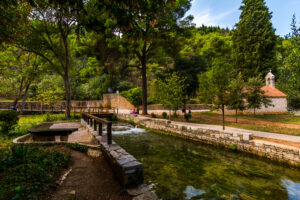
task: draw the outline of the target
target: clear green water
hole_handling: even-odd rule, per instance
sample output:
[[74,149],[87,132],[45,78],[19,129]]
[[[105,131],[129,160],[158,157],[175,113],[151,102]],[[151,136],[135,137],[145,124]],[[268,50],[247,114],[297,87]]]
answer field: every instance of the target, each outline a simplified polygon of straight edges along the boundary
[[202,144],[195,143],[178,138],[150,132],[142,133],[120,134],[113,135],[113,139],[121,146],[143,163],[145,182],[154,185],[154,189],[160,198],[165,200],[188,199],[254,199],[278,200],[291,199],[293,200],[300,199],[300,170],[296,169],[292,169],[275,164],[267,160],[248,155],[249,154],[238,153]]

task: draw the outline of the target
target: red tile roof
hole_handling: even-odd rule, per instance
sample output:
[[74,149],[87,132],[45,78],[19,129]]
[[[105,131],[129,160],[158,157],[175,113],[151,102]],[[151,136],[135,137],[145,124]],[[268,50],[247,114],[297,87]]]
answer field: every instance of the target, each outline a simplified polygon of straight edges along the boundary
[[260,89],[263,90],[265,92],[264,95],[264,96],[268,97],[279,98],[283,98],[287,96],[287,95],[282,92],[279,90],[278,89],[267,86],[264,86]]

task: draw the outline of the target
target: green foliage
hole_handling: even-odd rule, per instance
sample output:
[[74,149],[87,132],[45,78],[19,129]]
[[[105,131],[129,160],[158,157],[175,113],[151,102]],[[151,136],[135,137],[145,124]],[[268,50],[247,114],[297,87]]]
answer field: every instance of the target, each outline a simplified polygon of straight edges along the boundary
[[154,118],[156,118],[156,114],[152,113],[151,112],[151,117]]
[[225,128],[225,120],[224,116],[225,112],[225,106],[230,104],[229,103],[229,96],[230,84],[232,73],[232,67],[226,60],[219,58],[220,59],[215,59],[210,70],[201,75],[200,77],[199,84],[200,82],[199,91],[199,99],[203,102],[207,103],[212,104],[213,108],[222,110],[223,118],[223,131]]
[[142,92],[141,88],[137,87],[135,88],[133,88],[127,91],[125,91],[121,92],[121,95],[125,97],[129,102],[137,108],[138,108],[139,105],[141,105],[142,99]]
[[246,98],[248,105],[246,106],[250,109],[254,109],[254,113],[255,115],[255,110],[261,108],[262,105],[266,106],[264,107],[272,106],[270,99],[269,99],[264,96],[264,91],[260,89],[263,85],[263,82],[260,77],[252,77],[254,78],[249,78],[246,88],[247,92],[246,93]]
[[244,81],[241,73],[239,73],[236,78],[231,80],[229,87],[229,99],[228,108],[230,109],[234,109],[236,112],[236,124],[237,122],[237,116],[238,110],[242,110],[246,109],[245,100],[245,83]]
[[185,77],[186,82],[185,84],[187,85],[186,92],[188,96],[192,96],[195,95],[197,90],[199,86],[198,79],[197,75],[202,72],[206,71],[206,62],[203,56],[193,56],[189,58],[177,58],[175,61],[174,67],[174,71],[179,73],[180,74],[184,77]]
[[164,112],[163,111],[162,116],[165,120],[166,119],[168,115],[166,114],[168,113]]
[[271,21],[272,15],[266,5],[264,0],[243,0],[242,5],[240,8],[241,11],[240,20],[236,25],[236,29],[233,33],[233,44],[234,62],[234,66],[238,72],[242,72],[245,80],[250,77],[256,76],[260,73],[265,74],[271,69],[276,73],[275,52],[275,47],[276,43],[275,30],[272,25]]
[[54,179],[62,169],[67,168],[70,160],[70,155],[48,150],[40,150],[36,148],[20,145],[15,145],[8,149],[0,149],[0,157],[2,158],[0,161],[0,199],[39,199],[50,187],[54,186]]
[[191,118],[192,117],[191,114],[187,113],[185,113],[184,116],[185,120],[188,122]]
[[133,120],[129,120],[128,123],[131,125],[135,125],[134,121]]
[[0,96],[15,100],[14,101],[14,104],[21,99],[25,100],[30,90],[32,85],[37,82],[38,79],[43,72],[45,67],[42,64],[41,58],[35,55],[36,54],[26,52],[19,48],[12,46],[5,45],[3,49],[0,53]]
[[231,70],[231,65],[224,61],[220,59],[216,60],[215,60],[213,64],[211,69],[200,76],[199,81],[199,90],[198,97],[202,102],[210,104],[213,104],[214,108],[217,109],[221,108],[225,105],[228,105],[229,95],[229,87],[232,73]]
[[88,151],[88,147],[84,145],[81,145],[77,143],[66,143],[65,145],[70,148],[74,150],[79,151],[85,153]]
[[19,119],[18,114],[16,111],[12,110],[0,110],[0,132],[5,135],[7,135],[9,130],[11,130],[15,124],[16,126],[17,124]]
[[155,79],[152,83],[151,88],[151,94],[153,99],[160,103],[166,108],[170,110],[177,110],[184,105],[184,102],[186,98],[186,89],[187,85],[185,83],[186,79],[175,72],[174,72],[168,76],[163,80],[159,78]]
[[285,92],[287,95],[287,99],[289,107],[295,109],[300,109],[300,82],[299,78],[300,74],[300,27],[297,27],[296,18],[294,14],[291,26],[292,32],[290,38],[283,40],[281,45],[283,50],[280,55],[281,60],[280,60],[282,64],[279,68],[279,81],[278,88]]
[[64,92],[62,88],[63,88],[63,81],[61,78],[61,77],[53,75],[44,75],[42,79],[37,85],[36,83],[36,92],[29,100],[37,101],[47,105],[52,105],[58,101],[60,101],[64,99]]
[[26,116],[26,115],[21,117],[19,121],[19,123],[20,125],[36,123],[50,121],[62,121],[66,120],[71,121],[77,121],[82,118],[80,114],[71,114],[70,118],[68,118],[63,114],[57,114],[45,113],[47,114],[37,115],[30,115]]
[[114,115],[111,117],[111,121],[117,121],[118,119],[116,115]]
[[233,151],[237,151],[237,145],[236,144],[232,144],[229,146],[229,150],[230,149]]

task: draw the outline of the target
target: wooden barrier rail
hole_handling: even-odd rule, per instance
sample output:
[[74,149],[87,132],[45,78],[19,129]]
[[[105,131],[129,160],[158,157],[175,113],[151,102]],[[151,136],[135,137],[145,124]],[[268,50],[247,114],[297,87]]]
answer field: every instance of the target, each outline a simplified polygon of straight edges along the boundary
[[106,124],[107,126],[107,142],[108,144],[112,144],[112,122],[110,121],[105,120],[90,114],[86,113],[82,113],[82,117],[83,119],[86,123],[94,128],[94,131],[97,131],[97,124],[98,126],[98,134],[102,136],[103,130],[102,131],[103,125],[101,124]]
[[111,108],[95,107],[72,107],[71,110],[71,112],[76,113],[80,113],[80,114],[84,113],[95,114],[106,113],[115,112],[115,108]]

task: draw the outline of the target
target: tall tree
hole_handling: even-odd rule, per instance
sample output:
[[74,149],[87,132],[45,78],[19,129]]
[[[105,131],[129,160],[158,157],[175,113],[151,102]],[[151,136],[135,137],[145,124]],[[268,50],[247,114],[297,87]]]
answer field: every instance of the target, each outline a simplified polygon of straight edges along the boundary
[[262,90],[261,89],[264,84],[263,83],[263,82],[259,75],[258,77],[255,77],[249,78],[248,82],[246,84],[246,94],[247,106],[249,109],[253,109],[254,113],[255,116],[256,112],[256,109],[260,109],[262,106],[263,105],[266,107],[270,106],[274,106],[271,104],[271,100],[264,96],[264,91]]
[[293,15],[291,26],[291,32],[288,39],[282,41],[282,46],[285,51],[281,55],[282,60],[282,64],[279,68],[279,82],[278,87],[287,94],[288,103],[290,107],[296,109],[300,108],[300,78],[299,80],[300,74],[300,27],[297,26],[296,17],[297,16]]
[[236,120],[236,124],[238,121],[238,110],[243,110],[246,108],[245,99],[245,90],[244,92],[245,83],[244,81],[241,73],[239,73],[235,78],[231,80],[229,87],[229,103],[228,107],[229,109],[233,109],[235,110]]
[[67,1],[66,2],[58,1],[51,3],[39,1],[35,4],[35,9],[31,12],[32,24],[30,28],[31,33],[23,39],[19,41],[19,47],[24,49],[26,51],[34,53],[47,61],[51,69],[61,76],[64,81],[66,102],[67,100],[66,109],[66,116],[70,117],[71,96],[69,76],[71,66],[70,35],[72,30],[75,30],[77,23],[77,16],[82,6],[80,0]]
[[13,105],[14,107],[17,105],[18,101],[22,99],[22,104],[20,108],[22,110],[28,95],[30,87],[33,83],[40,76],[44,69],[43,70],[42,64],[40,58],[36,55],[32,53],[28,53],[23,51],[22,50],[12,46],[6,46],[5,50],[0,53],[0,86],[1,84],[0,91],[0,95],[10,99],[14,99]]
[[29,26],[30,22],[27,18],[31,10],[31,5],[26,2],[31,2],[33,1],[11,0],[1,0],[0,3],[0,21],[1,19],[0,28],[0,44],[4,42],[7,43],[14,43],[15,38],[21,38],[28,34],[27,30],[27,26]]
[[271,69],[276,73],[275,52],[276,38],[274,29],[271,22],[272,14],[266,5],[264,0],[243,0],[242,4],[240,8],[242,12],[240,16],[240,21],[236,25],[236,29],[233,33],[233,39],[234,65],[238,72],[242,72],[245,79],[246,79],[254,75],[258,75],[260,73],[265,74]]
[[[162,52],[161,49],[164,45],[164,41],[170,36],[170,32],[181,29],[178,22],[183,18],[186,12],[191,6],[190,0],[178,0],[176,1],[161,1],[159,3],[155,1],[140,1],[144,3],[141,3],[139,12],[133,12],[130,16],[129,26],[120,26],[121,31],[123,35],[122,36],[128,43],[124,45],[128,45],[134,54],[138,61],[138,65],[135,65],[140,71],[142,78],[142,86],[143,94],[142,98],[143,110],[143,114],[147,114],[147,64],[160,53]],[[120,22],[125,19],[123,16],[120,20]],[[164,3],[169,2],[171,3]]]
[[175,114],[179,108],[183,106],[186,96],[186,87],[185,78],[181,76],[178,73],[174,72],[167,77],[166,76],[164,80],[159,78],[154,80],[151,86],[151,90],[154,101],[155,100],[162,104],[163,106],[169,110],[169,117],[171,117],[171,110],[174,110]]
[[212,104],[214,109],[221,109],[222,112],[223,130],[225,130],[225,106],[229,104],[229,99],[230,83],[232,76],[232,74],[231,70],[232,66],[227,62],[223,59],[216,59],[213,63],[211,69],[200,76],[199,81],[199,98],[202,102]]

